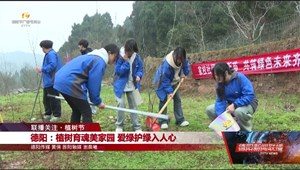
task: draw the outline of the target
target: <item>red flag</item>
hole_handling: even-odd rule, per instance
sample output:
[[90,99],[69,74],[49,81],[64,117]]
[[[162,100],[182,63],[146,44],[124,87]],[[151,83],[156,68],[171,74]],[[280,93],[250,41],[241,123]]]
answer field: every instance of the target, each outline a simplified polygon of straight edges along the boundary
[[66,65],[70,60],[70,58],[67,52],[66,59]]

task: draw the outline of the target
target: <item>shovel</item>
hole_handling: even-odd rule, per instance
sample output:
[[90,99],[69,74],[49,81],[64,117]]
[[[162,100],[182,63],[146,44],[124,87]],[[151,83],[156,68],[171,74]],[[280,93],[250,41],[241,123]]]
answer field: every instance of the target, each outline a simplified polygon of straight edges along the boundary
[[[162,115],[154,113],[141,111],[130,109],[122,108],[111,106],[105,105],[105,109],[106,108],[114,110],[118,110],[131,113],[138,114],[146,116],[149,116],[163,119],[167,120],[170,118],[166,115]],[[47,96],[50,97],[56,98],[54,99],[64,100],[64,98],[62,97],[48,94]],[[94,106],[96,105],[90,102],[89,104]]]
[[[157,118],[156,117],[153,121],[152,117],[149,117],[149,115],[146,119],[146,126],[156,132],[158,132],[160,129],[160,125],[157,123],[156,122]],[[161,114],[167,106],[168,104],[172,99],[170,96],[166,102],[159,112],[158,114]],[[173,94],[174,96],[182,83],[184,79],[185,78],[181,78],[181,79],[175,90],[174,89]]]

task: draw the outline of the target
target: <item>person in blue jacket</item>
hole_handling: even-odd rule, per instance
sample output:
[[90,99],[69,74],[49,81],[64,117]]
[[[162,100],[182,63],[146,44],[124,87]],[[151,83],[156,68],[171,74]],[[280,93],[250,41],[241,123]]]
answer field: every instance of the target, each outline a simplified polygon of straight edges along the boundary
[[37,73],[42,73],[43,83],[43,102],[45,110],[44,116],[44,120],[48,122],[48,121],[53,122],[58,121],[61,116],[61,102],[57,100],[53,99],[47,97],[48,94],[54,95],[58,95],[59,93],[53,88],[54,78],[55,73],[62,67],[62,63],[60,58],[58,54],[52,49],[53,43],[52,41],[48,40],[44,40],[40,42],[40,46],[45,54],[43,62],[42,68],[39,67],[35,69]]
[[[88,48],[89,44],[89,43],[86,39],[82,39],[78,42],[78,46],[81,53],[81,55],[88,54],[86,53],[92,52],[92,50],[89,46]],[[97,107],[93,105],[91,105],[92,114],[95,115],[97,111]],[[89,92],[87,92],[88,103],[89,101],[90,103],[89,98]]]
[[213,67],[212,71],[213,77],[217,82],[216,89],[217,97],[215,103],[207,107],[206,112],[209,118],[213,120],[222,113],[226,111],[232,114],[232,115],[237,121],[242,131],[248,131],[248,132],[252,131],[252,125],[253,127],[252,120],[253,114],[256,110],[258,105],[258,101],[255,95],[253,86],[251,82],[244,74],[234,71],[229,67],[227,63],[223,62],[219,62]]
[[[131,38],[125,42],[125,46],[121,48],[120,53],[115,65],[115,69],[114,92],[116,97],[117,103],[117,107],[126,108],[125,101],[125,95],[127,96],[128,104],[130,109],[136,110],[138,106],[137,105],[134,98],[133,91],[137,89],[140,90],[140,82],[142,78],[143,74],[143,63],[141,57],[138,53],[138,49],[137,44],[135,40]],[[125,117],[125,113],[122,111],[117,111],[116,132],[122,132],[124,129]],[[139,122],[139,118],[137,114],[131,113],[130,115],[132,127],[136,132],[142,132],[141,125]]]
[[94,50],[86,55],[81,55],[73,59],[67,64],[62,67],[55,75],[54,88],[60,92],[72,109],[71,123],[80,123],[82,118],[82,123],[92,123],[92,112],[89,103],[87,99],[87,92],[89,92],[90,101],[101,109],[105,109],[105,105],[102,100],[100,96],[102,79],[104,75],[107,64],[113,64],[119,52],[119,48],[114,44],[108,44],[103,48]]
[[[185,120],[182,109],[181,100],[179,89],[174,95],[173,92],[175,88],[176,88],[182,77],[188,76],[190,69],[189,62],[186,57],[186,50],[182,47],[178,47],[173,51],[172,51],[164,58],[155,75],[154,79],[154,83],[156,86],[156,93],[160,101],[159,104],[159,111],[163,107],[169,97],[173,98],[174,102],[174,113],[176,121],[175,124],[181,126],[181,127],[188,126],[189,122]],[[158,119],[159,124],[160,124],[162,129],[168,129],[169,120]],[[163,114],[167,114],[167,106],[162,113]]]

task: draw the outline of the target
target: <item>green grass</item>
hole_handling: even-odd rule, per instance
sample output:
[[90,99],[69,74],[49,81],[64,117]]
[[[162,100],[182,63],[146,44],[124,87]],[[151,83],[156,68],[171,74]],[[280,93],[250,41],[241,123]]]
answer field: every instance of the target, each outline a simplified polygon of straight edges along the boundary
[[[46,169],[111,169],[288,169],[299,169],[300,165],[230,165],[227,153],[225,149],[210,151],[189,151],[143,152],[61,152],[22,152],[18,151],[10,152],[0,152],[2,163],[2,168],[15,168]],[[268,130],[281,131],[299,131],[300,111],[300,100],[297,95],[275,96],[258,95],[259,106],[257,111],[254,116],[254,131],[264,131]],[[213,132],[208,127],[210,122],[205,113],[205,108],[209,105],[214,103],[214,95],[210,96],[203,96],[200,94],[187,95],[189,94],[181,94],[184,114],[185,118],[190,122],[190,126],[186,127],[176,127],[173,112],[173,103],[169,103],[168,112],[171,117],[171,121],[169,131]],[[0,97],[0,112],[5,122],[22,122],[20,121],[30,122],[30,116],[35,96],[35,93],[25,93],[9,97],[5,96]],[[93,118],[94,122],[99,122],[103,131],[115,131],[116,110],[98,110],[97,113]],[[112,87],[104,86],[101,92],[101,97],[106,105],[116,106],[116,102]],[[145,111],[158,112],[158,100],[153,92],[151,98],[156,100],[152,111],[148,106],[148,96],[145,90],[142,95],[144,102],[138,109]],[[69,122],[71,110],[65,102],[62,102],[62,121]],[[41,121],[39,113],[43,112],[42,93],[39,96],[41,104],[37,104],[34,115],[37,118]],[[125,130],[132,131],[128,114],[126,122]],[[139,117],[144,131],[146,131],[144,115]],[[294,106],[295,112],[284,109],[287,104]]]

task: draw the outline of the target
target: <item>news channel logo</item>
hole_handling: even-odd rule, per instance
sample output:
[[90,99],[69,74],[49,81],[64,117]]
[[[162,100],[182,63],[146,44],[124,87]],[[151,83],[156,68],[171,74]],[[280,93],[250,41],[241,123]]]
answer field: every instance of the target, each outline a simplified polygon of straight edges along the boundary
[[20,19],[14,20],[12,20],[12,24],[22,25],[20,26],[23,27],[29,27],[34,24],[39,24],[42,22],[39,20],[34,20],[30,18],[31,16],[32,15],[28,12],[23,12],[20,17]]

